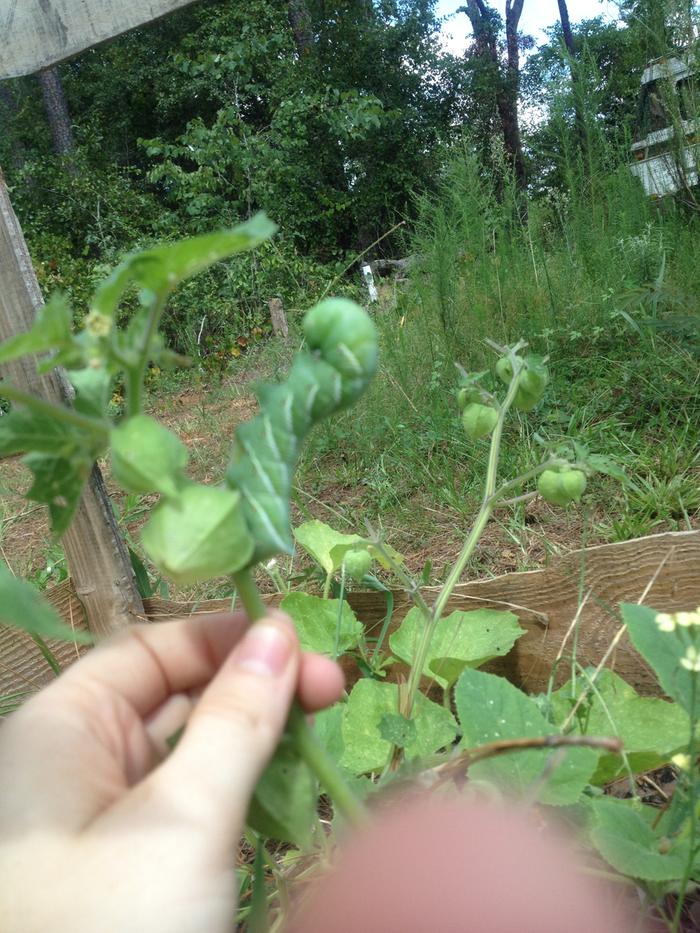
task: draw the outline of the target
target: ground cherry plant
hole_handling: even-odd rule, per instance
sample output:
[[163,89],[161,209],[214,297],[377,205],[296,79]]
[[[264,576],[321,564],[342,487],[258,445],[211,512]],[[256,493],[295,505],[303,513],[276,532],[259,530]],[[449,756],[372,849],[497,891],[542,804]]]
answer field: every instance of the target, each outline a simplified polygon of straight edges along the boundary
[[[323,594],[289,590],[281,604],[295,621],[302,647],[336,657],[353,654],[362,675],[342,703],[318,716],[312,729],[298,707],[292,711],[288,731],[260,784],[249,813],[249,837],[263,854],[251,874],[242,876],[242,894],[253,879],[253,909],[242,899],[244,914],[265,909],[265,840],[281,841],[302,852],[327,852],[331,830],[318,820],[318,797],[324,792],[340,822],[362,823],[374,793],[421,776],[426,788],[450,783],[520,796],[535,804],[568,808],[613,869],[635,880],[660,905],[668,893],[676,895],[667,925],[678,930],[686,891],[700,873],[696,730],[700,667],[700,611],[663,615],[641,606],[622,606],[622,624],[673,702],[642,697],[611,671],[582,669],[572,657],[570,681],[540,697],[529,697],[502,678],[478,669],[492,659],[507,654],[524,632],[514,611],[446,612],[450,597],[467,569],[493,513],[538,495],[559,508],[578,504],[594,473],[619,474],[606,457],[590,453],[574,440],[551,445],[541,439],[542,461],[521,477],[500,479],[499,464],[504,425],[513,412],[529,413],[541,403],[549,381],[548,360],[530,353],[526,343],[494,349],[494,370],[463,374],[456,404],[469,441],[490,446],[483,497],[460,554],[434,599],[427,594],[429,566],[419,580],[410,576],[400,554],[369,527],[365,535],[342,535],[317,520],[291,529],[290,492],[301,443],[317,422],[356,402],[378,370],[378,341],[374,324],[363,309],[346,300],[327,299],[307,313],[302,324],[304,343],[285,380],[259,389],[260,413],[237,429],[230,460],[218,486],[200,486],[187,476],[188,451],[178,436],[144,412],[144,383],[149,366],[172,366],[184,362],[167,348],[159,330],[169,294],[185,279],[238,252],[253,248],[274,234],[274,225],[262,215],[237,228],[130,255],[98,289],[78,333],[66,298],[56,296],[41,310],[31,331],[0,346],[0,363],[36,354],[41,372],[62,366],[75,393],[71,404],[56,406],[3,382],[2,394],[13,407],[0,421],[0,455],[23,453],[35,480],[27,497],[46,505],[57,537],[69,526],[95,460],[109,455],[113,479],[131,496],[159,495],[141,535],[143,549],[160,573],[183,585],[228,575],[252,621],[266,611],[252,573],[260,565],[285,588],[274,561],[299,547],[312,558]],[[77,635],[65,627],[31,587],[0,567],[3,622],[29,630],[42,648],[45,638]],[[680,772],[679,788],[666,810],[653,809],[636,799],[634,775],[673,760]],[[371,640],[345,597],[356,586],[375,588],[386,595],[387,617]],[[415,604],[398,627],[392,626],[392,580],[405,589]],[[114,422],[106,413],[117,379],[125,386],[126,413]],[[630,778],[631,800],[606,797],[600,789],[622,775]],[[123,329],[116,325],[121,301],[135,290],[140,306]],[[409,669],[405,683],[387,677],[388,668],[399,661]]]

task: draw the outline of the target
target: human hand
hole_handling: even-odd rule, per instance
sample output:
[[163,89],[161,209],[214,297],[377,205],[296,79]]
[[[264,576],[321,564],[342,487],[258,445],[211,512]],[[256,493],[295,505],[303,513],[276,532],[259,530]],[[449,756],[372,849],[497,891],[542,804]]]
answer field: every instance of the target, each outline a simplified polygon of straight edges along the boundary
[[[282,616],[266,619],[248,629],[245,617],[239,614],[202,617],[134,628],[95,649],[1,725],[0,732],[0,929],[5,933],[159,933],[216,933],[233,930],[236,903],[235,854],[254,787],[282,734],[294,693],[309,713],[333,703],[343,690],[340,668],[323,657],[301,654],[291,621]],[[187,727],[174,752],[168,756],[166,739],[187,721]]]

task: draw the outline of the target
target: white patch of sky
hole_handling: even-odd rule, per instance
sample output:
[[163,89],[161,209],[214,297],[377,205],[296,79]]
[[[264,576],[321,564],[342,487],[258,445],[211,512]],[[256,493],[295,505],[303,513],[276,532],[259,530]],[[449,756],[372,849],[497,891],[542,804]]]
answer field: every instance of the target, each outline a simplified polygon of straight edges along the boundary
[[[471,27],[466,14],[454,12],[461,6],[465,5],[464,0],[438,0],[437,11],[440,17],[447,17],[443,27],[444,45],[445,49],[456,54],[461,54],[467,46],[471,32]],[[526,0],[520,25],[521,32],[531,35],[539,42],[543,41],[546,37],[544,30],[558,21],[559,16],[557,0]],[[608,0],[568,0],[568,8],[572,23],[602,15],[609,19],[615,19],[618,11],[617,4]],[[505,7],[505,0],[498,0],[496,6],[503,15]]]

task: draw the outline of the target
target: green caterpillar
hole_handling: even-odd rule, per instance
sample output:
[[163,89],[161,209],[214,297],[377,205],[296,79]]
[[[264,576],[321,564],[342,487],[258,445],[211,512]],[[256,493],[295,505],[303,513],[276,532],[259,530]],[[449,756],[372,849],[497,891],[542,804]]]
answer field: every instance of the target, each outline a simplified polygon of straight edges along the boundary
[[290,518],[290,499],[293,475],[301,442],[315,423],[351,404],[364,392],[377,369],[378,351],[376,328],[367,313],[353,302],[341,299],[327,299],[314,308],[305,316],[302,326],[309,350],[296,356],[287,381],[281,384],[264,386],[257,392],[261,411],[257,416],[237,429],[231,462],[226,472],[226,482],[241,494],[243,512],[256,546],[251,563],[267,559],[280,552],[292,553],[293,547]]

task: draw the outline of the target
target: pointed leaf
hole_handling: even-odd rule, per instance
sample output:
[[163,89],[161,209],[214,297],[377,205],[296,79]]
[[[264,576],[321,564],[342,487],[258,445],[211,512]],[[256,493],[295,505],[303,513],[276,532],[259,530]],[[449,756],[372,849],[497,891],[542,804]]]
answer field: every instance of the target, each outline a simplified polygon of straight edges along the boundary
[[104,368],[86,368],[78,370],[72,370],[67,373],[69,379],[76,391],[76,398],[74,404],[75,409],[81,413],[93,417],[104,418],[111,393],[112,377]]
[[336,654],[340,655],[359,645],[364,630],[347,601],[329,600],[301,592],[296,592],[288,595],[282,600],[280,608],[292,617],[303,650],[332,656]]
[[[455,703],[463,732],[462,747],[471,748],[499,741],[557,734],[558,730],[547,722],[535,702],[503,678],[480,671],[465,669],[455,686]],[[543,776],[553,753],[550,749],[511,752],[473,765],[469,772],[472,777],[489,780],[518,795],[527,793]],[[556,805],[566,805],[575,803],[588,783],[597,765],[598,752],[587,748],[570,748],[563,753],[563,757],[539,789],[538,798],[541,802]]]
[[0,624],[16,628],[34,636],[82,644],[92,644],[93,638],[88,632],[73,629],[62,621],[52,607],[42,599],[38,591],[30,584],[14,576],[4,563],[0,562]]
[[102,314],[113,315],[118,303],[127,287],[133,283],[153,294],[164,296],[174,289],[180,282],[237,253],[252,249],[271,237],[278,228],[263,214],[258,214],[249,221],[234,228],[164,245],[132,255],[121,264],[98,290],[93,301],[92,308]]
[[[612,671],[603,670],[595,682],[595,691],[589,693],[587,700],[582,704],[574,722],[575,731],[579,734],[616,736],[621,739],[631,768],[635,774],[650,770],[668,762],[673,755],[688,743],[690,726],[687,713],[678,705],[659,698],[642,697],[628,684]],[[589,685],[585,677],[578,677],[575,692],[569,682],[551,695],[552,718],[557,725],[563,724],[578,697]],[[613,780],[625,770],[621,755],[606,754],[601,756],[592,783],[602,785]]]
[[26,495],[28,499],[48,505],[52,529],[57,536],[62,535],[70,525],[81,498],[82,492],[89,478],[93,463],[92,459],[52,457],[41,454],[30,454],[22,460],[34,474],[34,484]]
[[590,802],[593,818],[592,839],[597,849],[608,863],[623,874],[649,882],[670,882],[681,878],[687,863],[688,855],[687,845],[677,844],[666,851],[670,842],[656,833],[652,827],[653,820],[660,814],[657,809],[610,797],[600,797]]
[[[344,708],[342,732],[345,750],[340,764],[355,775],[382,769],[387,763],[393,745],[380,733],[381,725],[386,716],[396,716],[399,712],[399,691],[397,685],[364,678],[355,685]],[[424,757],[450,745],[456,736],[456,725],[453,715],[447,710],[418,693],[414,711],[415,739],[408,744],[404,751],[407,759]]]
[[[439,621],[434,632],[423,672],[426,676],[433,677],[444,689],[452,684],[466,667],[479,667],[492,658],[507,655],[518,638],[525,634],[525,630],[519,626],[517,617],[512,612],[491,610],[476,610],[468,612],[457,611]],[[426,624],[421,611],[416,607],[409,611],[400,627],[390,638],[390,646],[393,653],[408,664],[412,664],[417,654]]]
[[633,645],[655,672],[664,691],[686,709],[690,716],[697,718],[700,714],[700,689],[695,691],[695,701],[693,704],[693,680],[699,675],[685,669],[680,663],[685,654],[685,646],[677,632],[661,631],[655,621],[658,613],[648,607],[624,603],[621,608],[623,618]]
[[285,740],[279,747],[259,782],[249,810],[247,823],[255,830],[268,838],[290,843],[304,849],[310,846],[315,818],[318,793],[317,785],[310,771],[289,742]]
[[59,293],[53,296],[40,310],[30,331],[11,338],[0,346],[0,365],[26,355],[60,349],[70,345],[73,341],[72,328],[72,312],[65,295]]
[[36,452],[69,457],[78,449],[86,446],[89,442],[85,435],[64,422],[50,416],[23,409],[14,409],[0,419],[0,457],[21,452]]

